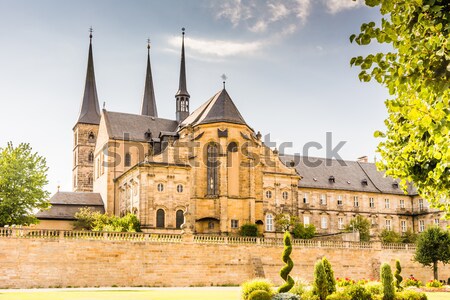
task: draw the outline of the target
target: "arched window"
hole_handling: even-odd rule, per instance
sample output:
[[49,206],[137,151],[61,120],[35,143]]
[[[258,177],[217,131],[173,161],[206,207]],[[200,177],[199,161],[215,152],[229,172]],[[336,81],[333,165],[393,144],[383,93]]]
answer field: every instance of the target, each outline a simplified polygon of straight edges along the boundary
[[126,153],[125,156],[125,167],[127,167],[131,166],[131,155],[130,153]]
[[288,196],[288,192],[284,191],[282,194],[282,198],[285,200],[287,200],[289,195]]
[[163,209],[158,209],[156,215],[156,227],[159,228],[164,228],[165,226],[165,213]]
[[157,186],[158,193],[159,192],[163,192],[164,190],[164,185],[161,183],[160,182]]
[[218,195],[218,145],[214,143],[212,143],[208,145],[207,150],[207,194],[210,195]]
[[266,198],[270,199],[271,197],[272,199],[272,193],[269,189],[267,192],[266,190]]
[[267,214],[266,217],[266,231],[272,231],[274,230],[273,221],[273,215],[271,214]]
[[179,184],[177,186],[177,191],[178,193],[182,193],[183,191],[183,185]]
[[91,142],[95,142],[95,136],[93,132],[90,132],[88,136],[88,141]]
[[177,210],[176,213],[176,228],[179,229],[180,229],[181,226],[184,222],[184,212],[181,210]]
[[88,160],[91,164],[94,160],[94,155],[93,151],[90,151],[89,155],[88,156]]

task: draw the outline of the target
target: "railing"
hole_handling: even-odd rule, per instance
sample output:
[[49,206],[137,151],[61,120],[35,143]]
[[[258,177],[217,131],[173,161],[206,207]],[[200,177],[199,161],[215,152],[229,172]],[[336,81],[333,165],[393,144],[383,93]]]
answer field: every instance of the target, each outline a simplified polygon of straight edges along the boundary
[[[283,246],[283,238],[246,237],[230,236],[208,235],[191,235],[191,236],[179,234],[158,234],[134,232],[108,232],[86,231],[56,230],[0,227],[0,238],[39,239],[64,239],[68,240],[72,239],[126,241],[137,242],[162,243],[172,243],[191,242],[199,244],[232,244],[274,246]],[[413,251],[417,248],[414,244],[390,243],[383,244],[379,242],[356,242],[329,240],[299,239],[292,239],[292,245],[296,248],[318,248],[341,249],[377,249]]]

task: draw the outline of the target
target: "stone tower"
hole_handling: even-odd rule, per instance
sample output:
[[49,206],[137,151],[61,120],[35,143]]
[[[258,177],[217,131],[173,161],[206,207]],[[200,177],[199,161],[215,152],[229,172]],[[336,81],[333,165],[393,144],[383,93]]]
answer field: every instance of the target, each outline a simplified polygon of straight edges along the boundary
[[184,42],[185,30],[186,29],[182,28],[182,45],[181,60],[180,69],[179,88],[175,96],[176,100],[176,119],[180,124],[189,114],[189,102],[190,96],[187,90],[186,78],[185,57]]
[[100,122],[100,111],[97,94],[95,79],[93,59],[92,48],[92,28],[90,34],[90,39],[87,70],[84,95],[81,106],[80,114],[78,120],[73,129],[74,136],[73,159],[73,182],[72,184],[74,192],[93,192],[95,146]]

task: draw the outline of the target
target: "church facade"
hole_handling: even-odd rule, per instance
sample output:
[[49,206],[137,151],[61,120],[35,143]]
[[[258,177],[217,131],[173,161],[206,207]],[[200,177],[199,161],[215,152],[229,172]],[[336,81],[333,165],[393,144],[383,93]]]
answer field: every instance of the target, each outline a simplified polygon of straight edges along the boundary
[[[341,232],[352,217],[361,215],[371,220],[373,233],[386,229],[402,232],[409,230],[420,232],[430,225],[446,226],[437,211],[430,210],[426,201],[418,196],[412,186],[405,195],[393,178],[386,177],[363,158],[358,161],[342,161],[286,155],[269,148],[262,142],[260,133],[253,130],[240,113],[235,103],[224,87],[198,108],[191,112],[190,97],[187,87],[184,35],[184,29],[181,44],[180,78],[175,96],[175,118],[171,120],[158,117],[150,60],[150,45],[148,45],[147,66],[144,95],[140,115],[100,110],[96,88],[91,34],[90,39],[85,89],[79,117],[73,129],[73,194],[87,198],[102,199],[104,212],[121,216],[130,212],[138,215],[143,231],[177,233],[187,229],[200,234],[237,234],[243,224],[257,224],[259,232],[267,235],[276,231],[275,217],[280,214],[296,216],[305,224],[314,224],[320,234],[329,234]],[[64,195],[70,200],[70,192]]]

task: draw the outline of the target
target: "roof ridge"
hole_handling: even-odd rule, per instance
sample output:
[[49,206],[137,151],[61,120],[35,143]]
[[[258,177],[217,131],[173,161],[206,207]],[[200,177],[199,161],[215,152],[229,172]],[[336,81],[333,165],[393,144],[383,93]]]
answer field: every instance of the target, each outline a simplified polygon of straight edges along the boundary
[[363,172],[367,177],[376,189],[382,193],[382,191],[374,182],[368,174],[361,165],[360,162],[356,161],[357,165],[360,167]]

